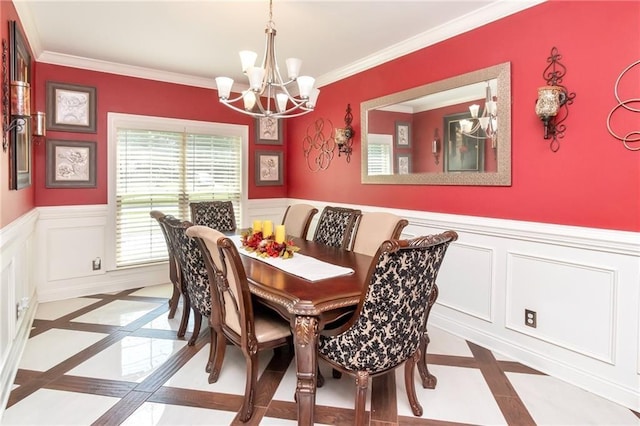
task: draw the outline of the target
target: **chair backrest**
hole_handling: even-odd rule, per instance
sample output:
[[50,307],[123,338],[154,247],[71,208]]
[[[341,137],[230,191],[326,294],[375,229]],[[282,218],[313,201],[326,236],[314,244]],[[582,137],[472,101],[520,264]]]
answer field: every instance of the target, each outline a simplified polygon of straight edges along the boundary
[[318,209],[311,205],[299,203],[301,204],[295,204],[288,206],[284,214],[282,223],[285,227],[287,235],[306,239],[309,227],[313,218],[318,211]]
[[176,219],[172,216],[168,215],[156,210],[150,211],[150,216],[155,219],[158,223],[160,227],[164,237],[167,248],[168,255],[169,259],[169,276],[172,283],[177,284],[179,281],[179,270],[172,243],[169,236],[166,223],[167,220],[172,220]]
[[236,225],[234,209],[231,201],[206,201],[204,202],[194,202],[190,203],[191,217],[193,225],[202,225],[224,232],[236,232]]
[[407,220],[393,214],[384,212],[364,212],[358,223],[355,233],[353,246],[352,250],[359,253],[374,256],[383,241],[391,239],[399,239],[402,231],[408,224]]
[[210,317],[211,313],[211,300],[208,275],[206,269],[202,253],[198,244],[186,235],[186,230],[193,225],[188,221],[171,220],[166,222],[168,234],[173,242],[175,254],[180,270],[183,282],[185,285],[191,306],[199,312],[202,316]]
[[313,241],[321,243],[330,246],[346,249],[350,248],[352,233],[357,221],[361,214],[360,210],[339,207],[327,206],[323,209],[314,234]]
[[368,287],[351,319],[333,339],[321,339],[321,352],[330,353],[345,367],[354,371],[367,371],[372,375],[395,367],[409,358],[418,349],[421,336],[426,327],[428,301],[435,284],[438,272],[449,244],[458,238],[454,231],[447,231],[441,234],[421,237],[409,240],[388,240],[382,243],[374,257],[366,279]]
[[253,309],[251,297],[245,270],[236,247],[233,242],[222,233],[218,231],[205,226],[192,226],[187,231],[187,235],[197,241],[203,254],[204,261],[212,288],[213,309],[217,312],[212,321],[220,321],[225,333],[232,332],[236,340],[240,341],[242,345],[248,345],[248,339],[255,336],[253,318]]

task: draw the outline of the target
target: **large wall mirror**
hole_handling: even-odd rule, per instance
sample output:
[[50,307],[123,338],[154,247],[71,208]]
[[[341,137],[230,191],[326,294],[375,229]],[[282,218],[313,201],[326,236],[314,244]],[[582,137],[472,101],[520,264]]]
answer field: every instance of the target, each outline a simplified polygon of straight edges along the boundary
[[510,64],[508,62],[363,102],[361,106],[362,140],[362,184],[410,184],[511,186],[511,91]]

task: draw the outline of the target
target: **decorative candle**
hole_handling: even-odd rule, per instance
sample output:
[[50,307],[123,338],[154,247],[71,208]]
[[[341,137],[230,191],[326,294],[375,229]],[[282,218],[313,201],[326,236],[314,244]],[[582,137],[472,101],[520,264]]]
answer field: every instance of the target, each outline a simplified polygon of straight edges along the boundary
[[435,154],[437,153],[437,140],[434,139],[432,142],[432,153]]
[[285,240],[285,226],[283,225],[278,225],[276,226],[275,235],[275,242],[279,244],[282,244]]
[[263,238],[267,238],[273,235],[273,225],[272,221],[266,220],[262,222],[262,226]]
[[252,229],[253,233],[261,232],[262,230],[262,221],[258,220],[254,220]]

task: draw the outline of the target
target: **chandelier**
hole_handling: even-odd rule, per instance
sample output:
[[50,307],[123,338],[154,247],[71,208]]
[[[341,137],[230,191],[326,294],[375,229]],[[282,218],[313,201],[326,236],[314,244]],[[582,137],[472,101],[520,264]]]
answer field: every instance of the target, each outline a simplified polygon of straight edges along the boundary
[[[255,66],[257,54],[251,51],[239,51],[243,73],[249,78],[249,89],[245,91],[236,98],[230,99],[231,91],[234,80],[228,77],[219,77],[215,78],[220,102],[237,111],[256,117],[290,118],[306,114],[314,110],[320,89],[314,88],[315,78],[308,76],[299,76],[302,60],[295,58],[288,58],[286,61],[288,81],[284,81],[281,75],[276,61],[275,42],[276,31],[272,16],[272,0],[269,0],[269,19],[265,30],[266,38],[265,54],[261,66]],[[297,82],[298,92],[296,97],[290,91],[293,82]]]
[[[485,107],[480,115],[480,105],[474,104],[469,106],[469,110],[471,115],[471,119],[464,119],[459,122],[461,132],[466,136],[477,139],[491,139],[492,144],[492,148],[496,148],[498,134],[497,111],[497,103],[494,98],[488,81],[485,93]],[[479,133],[480,128],[483,130],[483,134]]]

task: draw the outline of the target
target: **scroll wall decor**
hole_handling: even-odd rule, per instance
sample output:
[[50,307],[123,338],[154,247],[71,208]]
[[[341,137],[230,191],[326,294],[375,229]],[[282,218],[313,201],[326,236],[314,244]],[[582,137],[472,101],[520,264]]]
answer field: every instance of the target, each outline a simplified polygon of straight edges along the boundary
[[633,104],[640,103],[640,98],[630,98],[622,101],[618,93],[620,82],[623,77],[635,66],[640,65],[640,59],[639,61],[634,62],[624,69],[616,80],[614,88],[614,94],[618,104],[612,108],[607,118],[607,128],[610,134],[622,142],[625,148],[631,151],[640,151],[640,145],[637,146],[629,145],[640,141],[640,130],[633,130],[629,132],[624,136],[619,135],[613,131],[611,124],[612,117],[619,108],[623,108],[631,112],[640,113],[640,108],[635,108],[630,105]]
[[316,172],[321,170],[325,170],[329,167],[330,163],[333,158],[336,145],[334,137],[334,129],[331,121],[319,118],[307,128],[306,136],[303,139],[303,149],[308,168],[312,171]]

